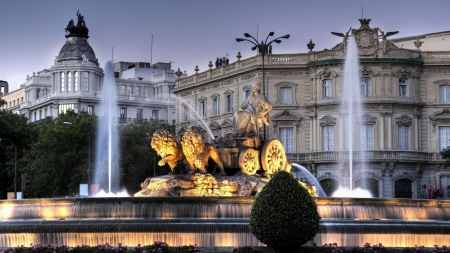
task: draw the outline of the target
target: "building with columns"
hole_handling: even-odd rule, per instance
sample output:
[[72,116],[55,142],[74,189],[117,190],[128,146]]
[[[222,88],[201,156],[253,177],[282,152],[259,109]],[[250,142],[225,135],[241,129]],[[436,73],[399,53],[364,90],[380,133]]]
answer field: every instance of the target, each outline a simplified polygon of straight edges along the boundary
[[[170,63],[127,63],[126,68],[117,73],[107,73],[116,77],[114,84],[104,84],[104,71],[101,67],[94,51],[88,43],[88,30],[83,20],[78,24],[69,23],[66,29],[66,40],[50,69],[45,69],[28,77],[22,87],[1,97],[9,103],[3,109],[13,110],[26,116],[30,122],[38,122],[48,116],[56,117],[70,109],[76,112],[85,111],[91,114],[102,116],[105,110],[101,107],[100,102],[104,92],[112,90],[117,97],[118,105],[113,115],[117,116],[117,123],[122,124],[133,122],[156,120],[172,122],[175,108],[175,100],[170,93],[175,84],[175,77],[174,72],[170,67]],[[120,66],[120,62],[114,66]]]
[[[401,39],[390,41],[388,37],[398,32],[383,32],[378,28],[370,28],[370,19],[361,19],[359,29],[350,29],[348,33],[332,33],[344,39],[331,49],[314,51],[314,42],[307,43],[307,53],[273,54],[265,56],[265,72],[266,96],[273,105],[270,115],[271,123],[267,130],[268,139],[278,138],[283,144],[290,161],[304,166],[316,177],[327,194],[331,194],[338,186],[366,187],[377,198],[427,198],[428,187],[443,189],[443,197],[450,198],[450,169],[446,168],[439,152],[450,145],[450,50],[436,38],[423,41],[414,37],[414,48],[400,46]],[[177,134],[181,136],[190,126],[197,125],[205,129],[205,139],[212,143],[212,139],[206,132],[205,125],[212,131],[214,138],[233,134],[233,114],[250,94],[251,85],[263,81],[263,58],[259,55],[243,59],[238,52],[236,62],[201,72],[196,69],[193,75],[177,79],[174,93],[180,98],[177,102]],[[357,43],[360,64],[359,71],[363,116],[351,120],[353,128],[353,143],[348,143],[345,129],[350,128],[344,122],[349,113],[342,110],[342,87],[344,75],[343,70],[348,36],[354,37]],[[353,169],[350,177],[349,145],[353,147]],[[446,37],[448,33],[444,32],[432,35]],[[420,50],[428,43],[427,50]],[[410,41],[412,37],[402,40]]]

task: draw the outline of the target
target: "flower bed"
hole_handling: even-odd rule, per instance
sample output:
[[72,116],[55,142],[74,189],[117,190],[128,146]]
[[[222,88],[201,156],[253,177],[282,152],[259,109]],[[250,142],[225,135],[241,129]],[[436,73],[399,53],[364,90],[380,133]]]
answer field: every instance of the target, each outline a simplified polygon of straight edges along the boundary
[[139,245],[135,247],[129,247],[125,246],[120,243],[116,246],[111,245],[107,243],[100,245],[94,246],[84,245],[80,246],[72,247],[66,245],[50,244],[31,244],[30,247],[26,247],[22,246],[9,248],[0,248],[0,253],[202,253],[195,244],[187,246],[171,247],[164,242],[160,241],[155,241],[154,244],[150,245],[143,246]]
[[[370,245],[370,243],[366,243],[363,247],[338,247],[337,243],[331,244],[332,243],[321,246],[307,247],[302,247],[296,252],[309,253],[431,253],[441,253],[450,252],[450,248],[444,245],[441,247],[437,245],[434,245],[434,248],[426,248],[423,246],[419,246],[403,248],[392,248],[383,246],[381,243],[373,245]],[[235,247],[232,249],[232,253],[263,253],[263,251],[257,250],[247,246],[245,247]]]

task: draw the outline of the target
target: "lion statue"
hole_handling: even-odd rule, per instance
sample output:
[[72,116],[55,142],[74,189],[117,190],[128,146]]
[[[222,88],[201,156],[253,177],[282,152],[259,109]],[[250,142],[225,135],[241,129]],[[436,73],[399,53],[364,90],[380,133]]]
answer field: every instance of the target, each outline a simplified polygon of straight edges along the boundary
[[158,162],[158,166],[163,166],[167,163],[170,167],[173,173],[179,162],[185,159],[185,157],[182,151],[181,145],[174,135],[172,135],[168,130],[159,129],[153,133],[153,137],[151,141],[151,147],[156,150],[157,154],[163,158]]
[[203,138],[201,131],[201,128],[193,126],[192,128],[187,130],[183,136],[181,141],[182,149],[189,167],[190,173],[195,173],[195,171],[199,170],[202,172],[207,172],[206,167],[209,157],[216,163],[220,170],[220,175],[226,175],[223,164],[220,159],[218,151],[212,144],[204,143]]

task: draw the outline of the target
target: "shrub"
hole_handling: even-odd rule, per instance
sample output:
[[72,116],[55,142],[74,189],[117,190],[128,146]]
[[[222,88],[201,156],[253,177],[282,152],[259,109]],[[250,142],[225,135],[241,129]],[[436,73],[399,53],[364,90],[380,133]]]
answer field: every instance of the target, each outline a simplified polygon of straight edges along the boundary
[[282,171],[275,174],[272,179],[268,182],[254,202],[250,216],[250,230],[256,238],[270,247],[276,252],[281,252],[286,253],[291,252],[311,239],[316,235],[319,229],[319,222],[320,218],[317,210],[317,206],[313,199],[291,174]]

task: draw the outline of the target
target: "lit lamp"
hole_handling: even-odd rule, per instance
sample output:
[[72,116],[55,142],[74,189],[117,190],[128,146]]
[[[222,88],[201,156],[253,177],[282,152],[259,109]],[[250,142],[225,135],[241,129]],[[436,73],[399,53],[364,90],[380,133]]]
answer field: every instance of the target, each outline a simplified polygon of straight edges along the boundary
[[[270,32],[267,37],[265,41],[261,41],[260,43],[252,36],[248,33],[244,33],[245,37],[253,39],[253,41],[248,39],[240,38],[236,38],[237,43],[238,42],[247,41],[255,45],[251,48],[253,51],[258,48],[258,52],[260,53],[262,57],[263,81],[263,95],[266,96],[265,87],[265,71],[264,58],[267,51],[268,53],[269,47],[273,42],[274,42],[278,44],[281,43],[282,39],[287,39],[291,36],[289,34],[279,37],[269,42],[267,42],[269,38],[270,37],[274,35],[274,32]],[[266,139],[266,127],[264,124],[264,139]]]
[[16,186],[17,170],[17,148],[15,144],[11,141],[7,139],[1,139],[0,137],[0,142],[2,141],[6,141],[11,143],[14,147],[15,153],[15,166],[14,183],[14,199],[17,199],[17,190]]

